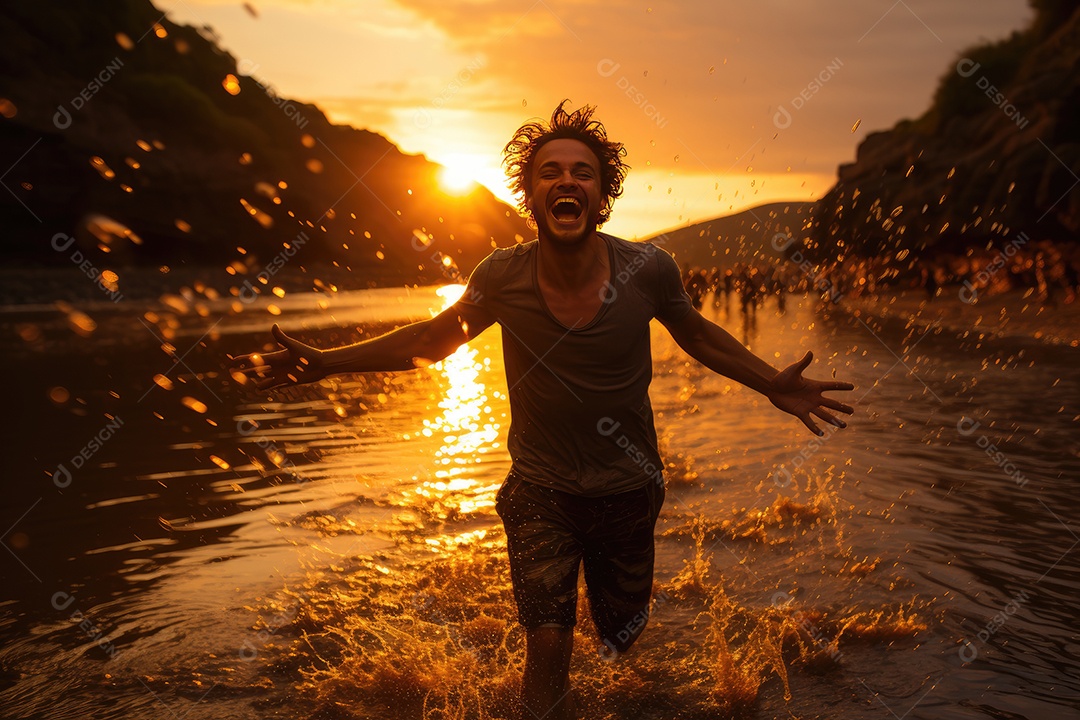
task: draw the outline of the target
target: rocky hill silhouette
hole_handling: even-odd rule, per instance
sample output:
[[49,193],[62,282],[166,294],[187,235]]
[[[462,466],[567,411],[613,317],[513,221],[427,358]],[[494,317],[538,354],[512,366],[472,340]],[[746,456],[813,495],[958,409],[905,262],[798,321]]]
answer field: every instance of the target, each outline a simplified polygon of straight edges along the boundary
[[809,202],[779,202],[766,204],[739,212],[664,232],[646,240],[671,252],[683,269],[726,270],[737,264],[770,265],[779,261],[793,238],[799,236],[810,222],[814,204]]
[[804,237],[805,249],[821,260],[836,260],[852,254],[864,257],[891,257],[906,268],[922,259],[1003,245],[1022,233],[1033,240],[1075,245],[1080,226],[1080,31],[1080,8],[1075,1],[1037,0],[1032,3],[1036,13],[1032,26],[1003,40],[966,49],[945,72],[930,108],[919,119],[902,121],[889,131],[872,133],[859,145],[856,162],[839,167],[837,183],[815,207],[813,223]]
[[455,277],[459,264],[464,274],[496,244],[505,245],[530,232],[518,214],[479,186],[460,198],[441,192],[436,178],[441,167],[420,156],[406,155],[378,133],[331,124],[317,107],[280,97],[266,80],[244,74],[252,70],[218,47],[212,30],[174,24],[147,0],[113,0],[103,3],[7,3],[0,24],[0,217],[4,233],[5,264],[70,266],[73,246],[99,267],[152,266],[228,266],[238,273],[258,272],[276,263],[334,266],[369,284]]

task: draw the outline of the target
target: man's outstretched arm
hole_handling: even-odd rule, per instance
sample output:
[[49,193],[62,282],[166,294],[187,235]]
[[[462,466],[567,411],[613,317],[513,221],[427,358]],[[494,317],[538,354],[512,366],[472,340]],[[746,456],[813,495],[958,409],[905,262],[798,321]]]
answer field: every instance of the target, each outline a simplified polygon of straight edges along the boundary
[[410,324],[373,339],[351,345],[328,349],[315,348],[287,335],[275,323],[271,332],[282,349],[268,354],[254,353],[232,359],[232,365],[254,381],[258,390],[265,390],[281,386],[314,382],[334,374],[409,370],[442,360],[462,344],[475,337],[495,321],[487,313],[474,305],[458,303],[429,320]]
[[812,415],[837,427],[847,426],[829,410],[851,414],[854,408],[837,400],[823,396],[822,392],[852,390],[854,385],[844,382],[820,381],[803,377],[802,373],[812,360],[812,353],[807,352],[801,360],[779,371],[751,352],[721,327],[703,317],[698,311],[692,309],[679,321],[665,324],[678,345],[692,357],[710,369],[763,394],[778,408],[799,418],[807,428],[819,436],[823,433],[813,420]]

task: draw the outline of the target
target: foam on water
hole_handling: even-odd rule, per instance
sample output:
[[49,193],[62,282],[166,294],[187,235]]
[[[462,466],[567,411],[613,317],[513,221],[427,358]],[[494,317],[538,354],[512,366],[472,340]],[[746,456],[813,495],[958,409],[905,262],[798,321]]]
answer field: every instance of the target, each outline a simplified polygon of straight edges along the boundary
[[[266,618],[282,617],[283,607],[295,607],[288,626],[277,631],[278,638],[292,640],[265,657],[268,665],[298,667],[305,696],[330,717],[455,719],[512,718],[524,656],[523,633],[516,624],[503,533],[496,527],[459,535],[443,543],[424,542],[405,527],[393,533],[398,549],[384,556],[327,558],[311,567],[300,586],[294,586],[262,611]],[[718,522],[700,515],[678,520],[662,536],[684,545],[693,553],[679,573],[655,587],[650,626],[630,656],[612,661],[592,627],[582,586],[572,674],[577,704],[584,717],[608,719],[742,717],[753,715],[761,692],[779,693],[790,701],[789,673],[824,678],[840,671],[844,651],[853,644],[911,639],[927,628],[928,607],[916,599],[894,606],[823,608],[780,590],[763,603],[734,598],[711,559],[721,540],[779,545],[811,534],[836,536],[836,519],[824,485],[808,504],[781,497],[765,510],[744,510]],[[330,536],[356,528],[350,520],[322,515],[314,527]],[[848,575],[862,576],[874,570],[849,558]]]

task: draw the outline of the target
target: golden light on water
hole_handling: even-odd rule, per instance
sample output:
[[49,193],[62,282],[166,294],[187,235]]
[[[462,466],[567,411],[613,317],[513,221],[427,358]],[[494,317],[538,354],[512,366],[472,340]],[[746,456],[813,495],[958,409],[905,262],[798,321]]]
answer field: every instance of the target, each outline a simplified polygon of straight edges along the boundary
[[435,293],[445,301],[441,310],[445,310],[459,300],[466,290],[466,286],[459,284],[452,284],[439,287]]
[[449,535],[444,535],[432,538],[426,538],[425,543],[431,548],[437,550],[452,550],[482,541],[488,534],[488,530],[484,529],[465,532],[453,536]]
[[[482,483],[474,478],[469,467],[482,462],[483,455],[500,447],[498,440],[501,425],[493,419],[488,389],[481,376],[490,370],[490,359],[479,360],[480,350],[465,344],[451,355],[430,367],[441,375],[443,390],[438,405],[441,411],[434,419],[424,419],[422,435],[439,440],[441,444],[435,452],[434,468],[429,477],[421,481],[415,492],[431,502],[455,508],[459,513],[468,513],[494,505],[494,488],[484,492],[476,492]],[[464,285],[454,284],[441,287],[436,292],[443,301],[443,309],[448,308],[459,299],[466,289]]]

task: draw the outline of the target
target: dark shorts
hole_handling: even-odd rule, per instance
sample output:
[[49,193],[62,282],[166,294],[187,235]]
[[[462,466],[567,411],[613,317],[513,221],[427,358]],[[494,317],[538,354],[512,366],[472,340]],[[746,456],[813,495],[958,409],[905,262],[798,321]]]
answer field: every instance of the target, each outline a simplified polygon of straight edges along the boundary
[[651,480],[638,490],[597,498],[579,496],[530,483],[511,473],[497,494],[496,507],[506,530],[513,588],[521,624],[529,630],[551,622],[569,628],[576,624],[577,579],[582,560],[591,613],[601,638],[609,648],[622,652],[634,643],[648,617],[652,587],[654,556],[653,530],[665,495],[663,486]]

